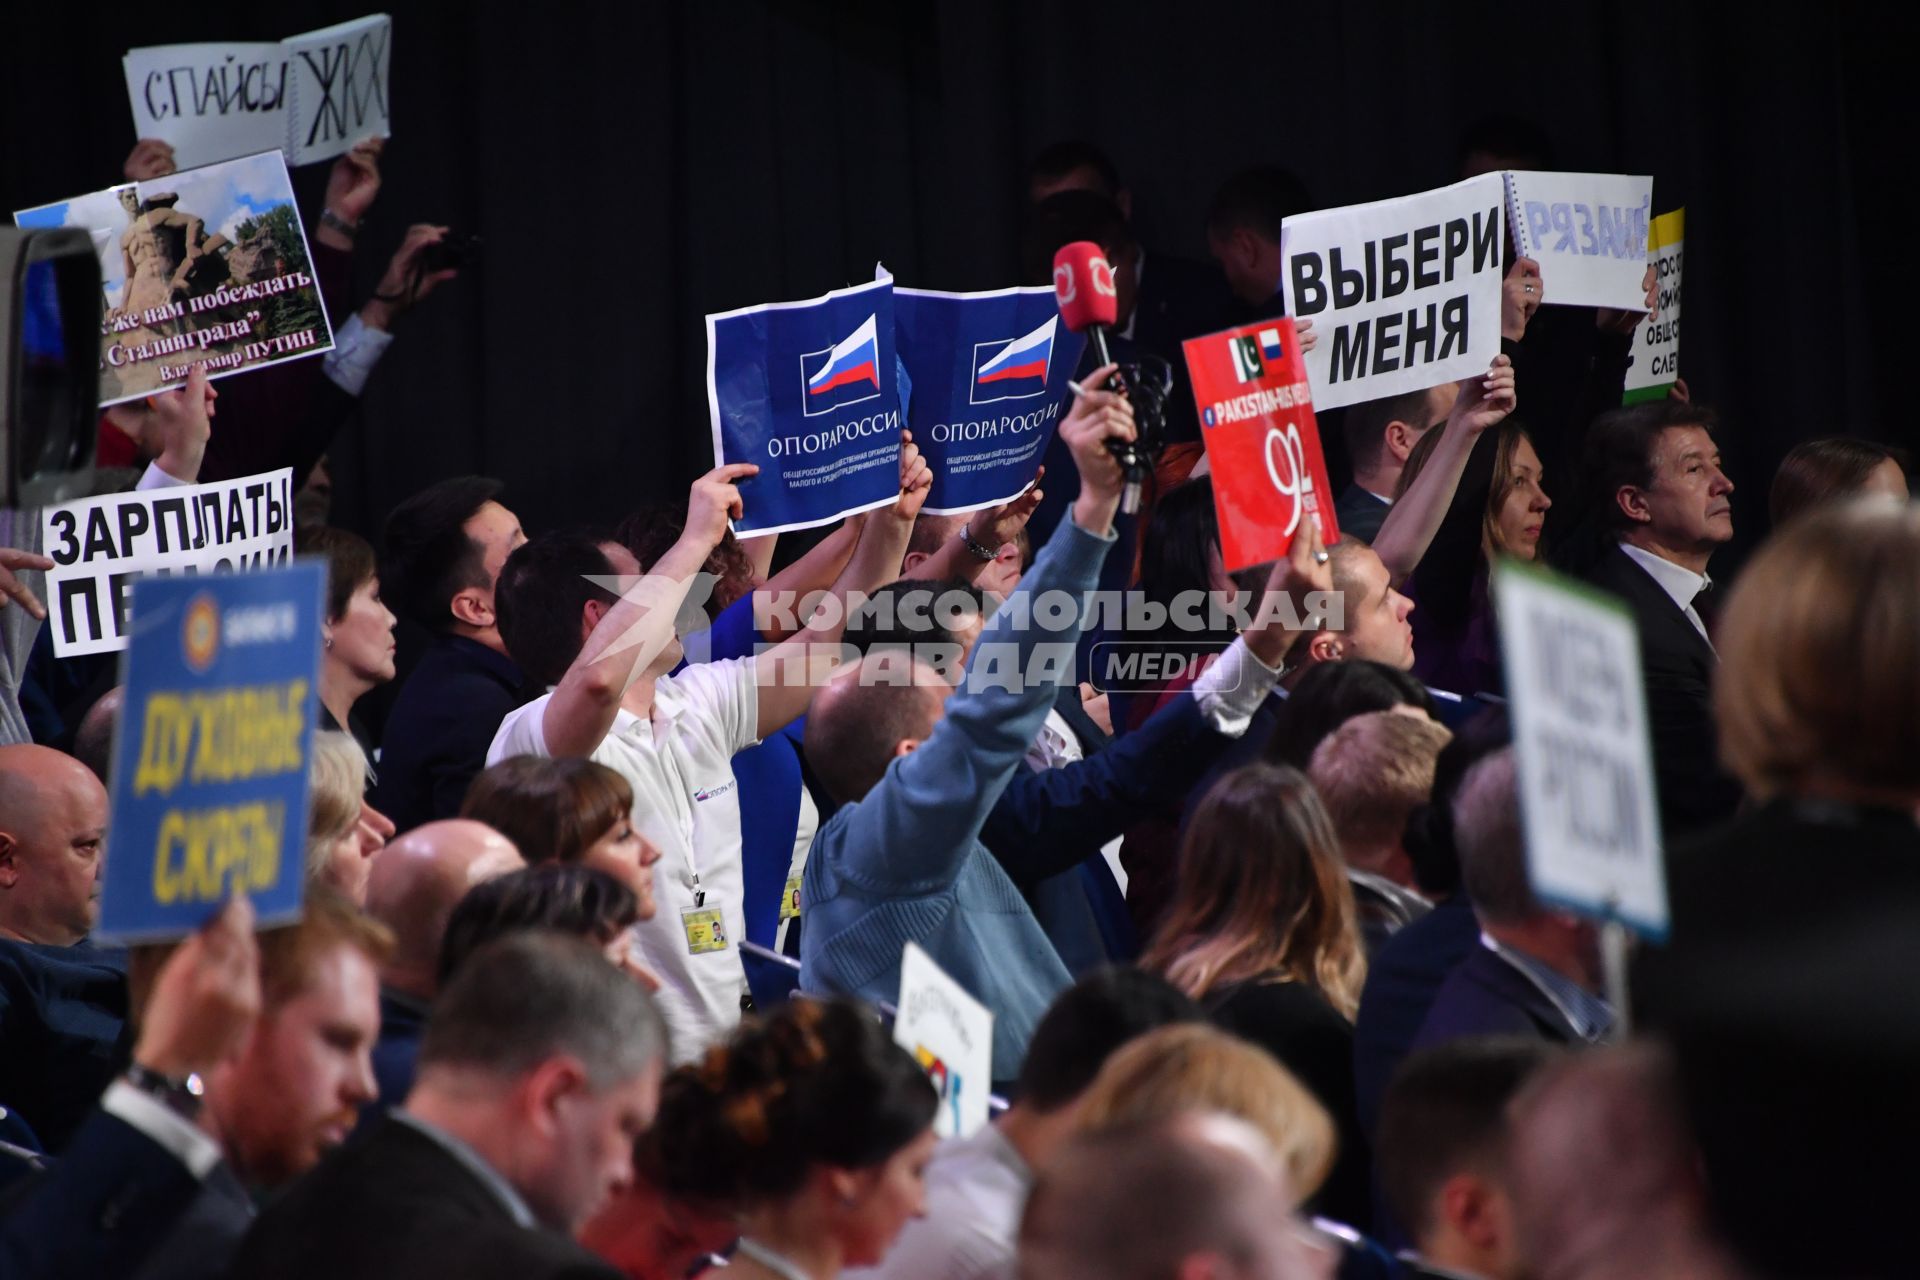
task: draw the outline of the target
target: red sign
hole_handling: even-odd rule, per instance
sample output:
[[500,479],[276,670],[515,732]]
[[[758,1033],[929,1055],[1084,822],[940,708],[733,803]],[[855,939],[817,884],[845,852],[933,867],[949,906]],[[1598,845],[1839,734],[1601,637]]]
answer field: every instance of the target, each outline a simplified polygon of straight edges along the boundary
[[1329,545],[1338,538],[1333,501],[1294,323],[1283,318],[1184,341],[1183,345],[1212,474],[1224,568],[1229,572],[1278,559],[1287,553],[1304,520],[1315,520]]

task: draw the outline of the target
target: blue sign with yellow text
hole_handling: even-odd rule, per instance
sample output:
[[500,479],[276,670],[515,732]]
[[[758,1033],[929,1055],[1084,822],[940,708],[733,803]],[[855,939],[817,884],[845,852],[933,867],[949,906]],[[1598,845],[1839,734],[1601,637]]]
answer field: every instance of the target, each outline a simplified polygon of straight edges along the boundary
[[251,898],[262,925],[297,918],[301,907],[308,810],[308,773],[316,714],[325,570],[320,562],[301,562],[286,568],[238,574],[141,578],[133,584],[130,639],[124,666],[125,697],[113,754],[111,814],[97,934],[128,942],[176,939],[199,928],[224,900],[241,892]]

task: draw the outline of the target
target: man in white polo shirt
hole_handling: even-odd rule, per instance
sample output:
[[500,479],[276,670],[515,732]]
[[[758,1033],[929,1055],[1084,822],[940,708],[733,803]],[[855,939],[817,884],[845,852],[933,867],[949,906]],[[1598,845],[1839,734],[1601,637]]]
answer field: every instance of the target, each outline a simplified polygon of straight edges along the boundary
[[[683,655],[672,622],[690,584],[743,504],[734,482],[758,471],[750,463],[718,467],[693,484],[684,533],[646,573],[620,545],[573,532],[541,536],[518,548],[504,565],[495,591],[500,633],[527,677],[550,691],[505,717],[488,752],[488,764],[516,755],[591,758],[621,773],[635,791],[634,826],[661,849],[654,917],[636,927],[645,963],[663,983],[656,1000],[669,1025],[675,1063],[691,1061],[738,1023],[745,978],[737,946],[745,931],[740,810],[730,757],[805,713],[813,687],[796,660],[813,645],[809,674],[818,680],[836,659],[846,610],[827,606],[797,636],[753,658],[695,664],[669,676]],[[872,590],[897,576],[915,518],[930,486],[931,473],[908,438],[902,442],[899,500],[866,516],[855,552],[831,590],[843,602],[848,592]],[[618,579],[622,593],[602,586]]]

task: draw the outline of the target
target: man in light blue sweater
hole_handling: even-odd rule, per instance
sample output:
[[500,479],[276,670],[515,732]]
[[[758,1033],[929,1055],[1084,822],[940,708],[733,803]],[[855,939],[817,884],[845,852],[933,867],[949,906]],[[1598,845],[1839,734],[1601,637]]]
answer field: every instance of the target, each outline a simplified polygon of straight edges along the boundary
[[[1087,389],[1058,429],[1080,472],[1081,488],[1069,521],[1061,523],[1020,586],[983,635],[958,693],[931,666],[880,652],[842,673],[814,699],[804,742],[808,763],[842,806],[815,837],[800,889],[809,924],[802,937],[802,989],[815,993],[843,992],[890,1002],[897,998],[903,945],[911,939],[994,1012],[993,1078],[1015,1078],[1025,1044],[1043,1012],[1072,979],[1015,884],[978,839],[981,828],[1046,718],[1062,680],[1071,676],[1086,594],[1094,588],[1109,546],[1123,477],[1107,442],[1134,438],[1133,414],[1123,395]],[[1090,375],[1085,388],[1103,386],[1111,368]]]

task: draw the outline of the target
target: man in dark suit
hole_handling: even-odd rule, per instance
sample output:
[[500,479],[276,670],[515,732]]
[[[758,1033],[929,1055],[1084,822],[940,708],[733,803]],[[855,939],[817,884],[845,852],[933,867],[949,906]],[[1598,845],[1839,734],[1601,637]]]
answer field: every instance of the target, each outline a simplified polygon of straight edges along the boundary
[[392,511],[386,525],[382,585],[401,616],[433,633],[432,645],[403,682],[385,725],[378,782],[369,801],[404,831],[429,821],[457,816],[471,779],[485,766],[486,753],[503,717],[520,702],[521,672],[507,655],[494,614],[493,586],[509,553],[527,540],[515,515],[497,501],[500,481],[466,475],[442,481],[407,499]]
[[1612,1030],[1613,1012],[1596,992],[1602,980],[1596,927],[1567,913],[1545,908],[1534,898],[1528,879],[1513,750],[1509,747],[1485,758],[1466,775],[1454,806],[1463,885],[1481,926],[1480,943],[1442,984],[1413,1047],[1417,1050],[1466,1037],[1510,1034],[1572,1045],[1599,1041]]
[[439,996],[420,1052],[416,1083],[406,1102],[363,1138],[331,1156],[263,1213],[237,1256],[233,1274],[299,1280],[352,1276],[367,1280],[407,1280],[426,1275],[462,1276],[470,1280],[616,1277],[619,1273],[575,1244],[571,1236],[609,1193],[631,1178],[633,1140],[652,1121],[666,1049],[665,1027],[647,994],[589,943],[534,931],[502,939],[470,957]]
[[1370,543],[1377,537],[1410,454],[1428,429],[1445,421],[1454,403],[1456,383],[1448,382],[1426,390],[1410,392],[1353,405],[1345,410],[1342,425],[1347,452],[1353,471],[1353,481],[1337,497],[1335,508],[1340,533]]
[[375,859],[368,877],[366,911],[393,931],[395,945],[380,969],[380,1033],[371,1058],[379,1098],[362,1113],[363,1128],[388,1107],[400,1105],[413,1085],[416,1058],[438,982],[438,965],[442,942],[455,907],[473,886],[523,868],[525,863],[510,839],[480,822],[465,818],[428,823],[398,838]]
[[1719,766],[1710,692],[1718,660],[1708,633],[1713,584],[1707,570],[1712,553],[1733,538],[1730,497],[1734,487],[1721,468],[1711,412],[1670,399],[1613,411],[1595,420],[1587,439],[1581,476],[1586,492],[1581,517],[1590,526],[1589,545],[1577,548],[1574,569],[1595,585],[1620,597],[1632,608],[1638,628],[1661,817],[1669,835],[1696,831],[1730,817],[1740,800],[1741,789]]
[[1526,1274],[1513,1203],[1515,1192],[1510,1168],[1508,1107],[1527,1080],[1553,1057],[1546,1045],[1526,1039],[1463,1040],[1410,1057],[1386,1091],[1374,1148],[1376,1178],[1392,1223],[1375,1223],[1376,1236],[1389,1224],[1412,1248],[1402,1255],[1406,1277],[1475,1277],[1481,1280],[1519,1280]]
[[[229,903],[202,931],[176,948],[155,977],[146,1017],[127,1072],[110,1085],[57,1159],[43,1162],[9,1191],[0,1219],[0,1275],[16,1280],[135,1275],[161,1241],[189,1215],[224,1169],[219,1145],[196,1121],[202,1102],[193,1084],[228,1058],[253,1027],[260,1007],[260,970],[250,906]],[[208,1275],[219,1266],[209,1259]]]
[[377,972],[392,942],[386,931],[336,894],[310,889],[298,924],[266,932],[259,942],[261,994],[259,1016],[234,1052],[206,1071],[197,1124],[216,1144],[220,1162],[207,1172],[200,1191],[142,1267],[131,1273],[138,1280],[218,1280],[254,1220],[254,1195],[278,1191],[311,1168],[350,1133],[361,1108],[375,1097],[370,1054],[380,1029]]
[[96,920],[98,871],[108,815],[108,795],[96,775],[72,757],[41,745],[19,744],[0,747],[0,1104],[17,1113],[49,1151],[58,1152],[75,1132],[122,1062],[127,993],[125,953],[94,948],[86,939]]

